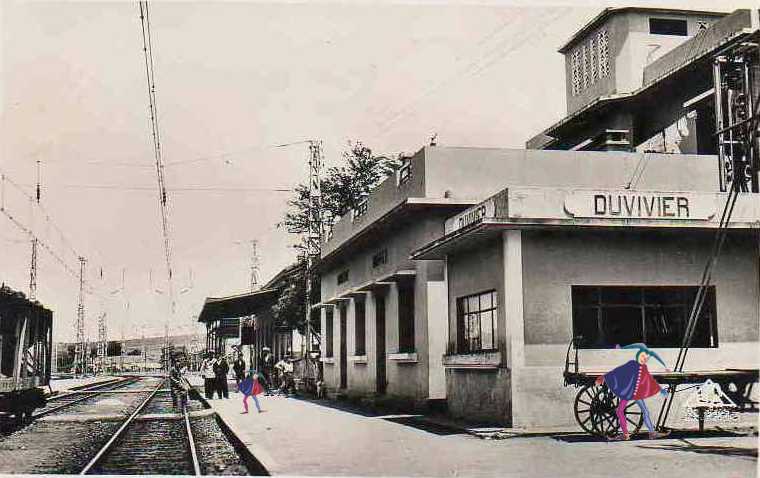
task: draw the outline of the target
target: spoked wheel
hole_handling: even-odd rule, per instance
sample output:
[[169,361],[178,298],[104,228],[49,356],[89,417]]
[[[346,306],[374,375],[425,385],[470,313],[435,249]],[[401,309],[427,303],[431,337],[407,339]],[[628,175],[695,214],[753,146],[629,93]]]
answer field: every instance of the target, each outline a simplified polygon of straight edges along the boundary
[[[601,385],[594,385],[584,386],[578,393],[575,400],[574,409],[576,420],[585,432],[598,436],[611,436],[619,433],[619,426],[616,411],[619,400],[608,388],[605,384]],[[630,434],[636,434],[641,427],[643,420],[642,412],[633,400],[626,405],[625,414]]]

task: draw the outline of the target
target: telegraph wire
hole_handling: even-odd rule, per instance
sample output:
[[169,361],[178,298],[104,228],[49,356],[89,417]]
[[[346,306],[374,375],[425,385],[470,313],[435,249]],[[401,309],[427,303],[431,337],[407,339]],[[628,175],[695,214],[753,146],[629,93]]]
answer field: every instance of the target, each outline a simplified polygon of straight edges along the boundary
[[[428,97],[462,77],[481,74],[486,70],[522,46],[530,39],[534,37],[535,33],[531,32],[524,34],[515,41],[510,43],[507,48],[501,49],[501,45],[506,44],[508,40],[503,40],[497,47],[474,59],[462,69],[435,84],[402,107],[388,119],[380,123],[377,134],[381,137],[385,135],[395,127],[399,120],[406,116],[410,115],[420,108],[419,103]],[[542,31],[544,31],[564,15],[567,7],[554,13],[545,25]]]
[[[241,187],[207,186],[179,186],[181,187],[166,188],[166,192],[285,192],[287,193],[295,191],[291,188]],[[93,189],[110,190],[133,191],[144,191],[155,192],[155,187],[149,186],[110,185],[107,184],[60,184],[62,185],[46,186],[49,189],[55,188],[76,189]]]

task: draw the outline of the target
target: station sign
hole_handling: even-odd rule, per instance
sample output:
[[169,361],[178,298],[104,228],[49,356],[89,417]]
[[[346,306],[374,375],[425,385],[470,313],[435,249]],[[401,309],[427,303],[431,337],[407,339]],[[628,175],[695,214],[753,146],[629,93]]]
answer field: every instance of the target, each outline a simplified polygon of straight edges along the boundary
[[707,194],[676,192],[633,191],[628,190],[608,191],[584,191],[572,191],[566,196],[564,204],[565,210],[574,217],[587,218],[630,219],[643,219],[680,221],[709,220],[716,214],[716,202],[714,194]]
[[484,218],[490,217],[491,218],[495,217],[496,209],[496,202],[494,198],[491,198],[466,210],[450,218],[445,222],[444,233],[449,234],[481,221]]

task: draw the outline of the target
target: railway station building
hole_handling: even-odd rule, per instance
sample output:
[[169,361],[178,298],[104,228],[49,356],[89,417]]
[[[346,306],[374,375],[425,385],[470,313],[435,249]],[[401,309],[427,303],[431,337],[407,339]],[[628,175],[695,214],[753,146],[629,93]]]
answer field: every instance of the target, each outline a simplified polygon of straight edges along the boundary
[[[415,260],[444,260],[448,297],[446,372],[448,410],[452,415],[522,427],[572,424],[575,389],[563,387],[562,375],[568,344],[576,337],[582,367],[603,372],[631,358],[613,348],[620,343],[647,342],[673,366],[703,270],[708,260],[727,194],[720,192],[715,119],[713,60],[718,51],[758,41],[758,10],[740,10],[730,14],[674,10],[624,8],[604,10],[560,49],[567,59],[567,116],[527,142],[528,150],[469,151],[474,157],[497,156],[509,167],[500,193],[447,220],[443,236],[412,253]],[[697,327],[686,369],[756,368],[760,313],[760,202],[755,171],[751,192],[740,194]],[[748,67],[749,82],[760,80],[758,61]]]
[[[581,366],[606,371],[630,358],[614,345],[645,341],[673,365],[704,265],[708,260],[726,196],[720,189],[714,109],[713,58],[719,50],[757,37],[758,11],[744,10],[727,13],[641,8],[607,9],[580,30],[559,50],[567,57],[567,116],[528,141],[525,150],[428,146],[419,151],[354,210],[339,221],[322,247],[320,308],[325,383],[333,394],[406,397],[421,402],[444,399],[452,416],[516,426],[556,426],[572,424],[575,389],[562,386],[567,345],[577,337]],[[760,306],[760,195],[749,191],[739,196],[690,352],[687,368],[756,368]]]
[[320,347],[324,381],[329,394],[393,398],[422,406],[447,398],[442,360],[446,345],[445,337],[447,301],[443,260],[413,261],[410,257],[411,252],[441,235],[446,218],[499,191],[505,170],[500,158],[486,155],[472,155],[464,161],[460,153],[467,149],[430,147],[424,148],[406,160],[399,170],[381,184],[355,209],[338,221],[322,245],[322,255],[319,266],[321,301],[313,307],[320,311],[322,337]]
[[[567,425],[573,422],[573,402],[577,389],[563,386],[563,370],[568,346],[575,336],[578,340],[580,366],[585,370],[607,371],[633,358],[629,351],[614,351],[615,345],[645,342],[673,367],[705,264],[710,254],[726,194],[716,193],[715,158],[693,155],[651,155],[646,172],[634,188],[624,188],[642,155],[629,153],[498,150],[472,153],[497,156],[514,167],[506,179],[512,184],[489,199],[446,220],[443,236],[414,252],[413,259],[444,261],[448,300],[445,366],[448,410],[454,416],[521,427]],[[759,295],[760,195],[745,192],[737,201],[728,233],[698,323],[686,369],[757,368]]]

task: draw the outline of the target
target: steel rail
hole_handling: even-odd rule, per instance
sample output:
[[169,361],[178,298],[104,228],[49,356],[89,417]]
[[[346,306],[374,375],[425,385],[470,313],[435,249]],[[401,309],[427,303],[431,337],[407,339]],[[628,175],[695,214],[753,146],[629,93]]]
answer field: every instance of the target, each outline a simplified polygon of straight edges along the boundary
[[118,430],[114,433],[108,441],[88,463],[80,472],[79,475],[84,475],[88,473],[102,457],[106,454],[128,426],[129,426],[140,413],[161,389],[165,381],[161,381],[155,389],[150,394],[121,425]]
[[186,430],[190,448],[191,459],[192,459],[194,471],[195,476],[201,476],[201,471],[196,449],[195,442],[191,428],[188,414],[186,404],[183,408],[183,414],[186,427]]
[[116,381],[111,381],[99,384],[95,387],[89,388],[91,389],[79,390],[52,398],[48,401],[54,401],[64,399],[76,395],[82,395],[81,397],[41,411],[32,414],[32,418],[36,419],[81,402],[102,393],[108,392],[108,390],[99,390],[95,389],[111,385],[125,386],[135,382],[136,380],[126,379],[120,382]]

